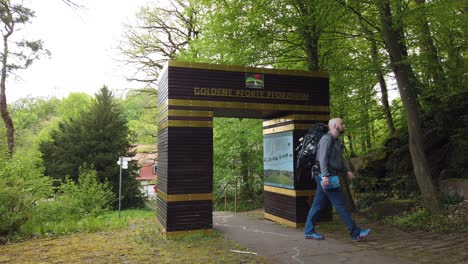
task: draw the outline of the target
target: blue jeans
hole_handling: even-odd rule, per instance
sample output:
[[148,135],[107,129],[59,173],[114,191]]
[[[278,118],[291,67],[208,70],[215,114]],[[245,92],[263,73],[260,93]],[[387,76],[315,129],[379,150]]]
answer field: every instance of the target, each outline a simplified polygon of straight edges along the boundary
[[329,191],[325,192],[322,187],[320,182],[322,178],[317,176],[313,178],[315,178],[317,185],[316,192],[313,203],[309,212],[307,218],[305,225],[304,234],[309,235],[316,232],[314,226],[316,222],[319,212],[324,209],[327,203],[327,200],[329,200],[335,208],[338,213],[345,224],[352,238],[357,237],[360,232],[360,228],[358,228],[352,219],[350,214],[347,208],[345,203],[345,199],[343,194],[340,190],[334,191]]

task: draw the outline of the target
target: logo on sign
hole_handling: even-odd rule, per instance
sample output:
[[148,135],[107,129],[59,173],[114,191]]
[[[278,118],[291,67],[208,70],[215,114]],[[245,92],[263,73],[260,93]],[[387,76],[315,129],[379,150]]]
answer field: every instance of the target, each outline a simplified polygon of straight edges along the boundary
[[245,80],[246,88],[259,89],[263,89],[264,87],[264,76],[263,74],[255,73],[246,73],[246,78]]

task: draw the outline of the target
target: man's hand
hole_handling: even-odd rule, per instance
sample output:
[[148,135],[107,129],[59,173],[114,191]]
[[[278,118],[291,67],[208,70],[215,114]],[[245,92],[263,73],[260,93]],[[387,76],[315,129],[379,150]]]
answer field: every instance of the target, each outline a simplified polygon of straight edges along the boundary
[[348,179],[351,180],[355,177],[354,176],[352,172],[350,171],[348,171],[347,174]]
[[323,188],[324,188],[329,185],[329,178],[327,177],[322,177],[322,179],[321,184]]

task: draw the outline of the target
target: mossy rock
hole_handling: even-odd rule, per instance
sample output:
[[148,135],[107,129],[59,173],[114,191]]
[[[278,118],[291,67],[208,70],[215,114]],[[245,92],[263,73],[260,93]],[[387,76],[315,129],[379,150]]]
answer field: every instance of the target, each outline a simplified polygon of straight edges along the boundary
[[359,169],[357,170],[357,174],[362,175],[368,175],[379,178],[385,175],[386,174],[385,167],[385,163],[387,158],[385,152],[379,151],[381,152],[374,152],[360,158]]
[[393,216],[400,215],[407,211],[411,209],[416,206],[416,201],[412,200],[386,200],[388,201],[375,202],[367,209],[366,213],[369,217],[377,219],[382,219],[389,216]]

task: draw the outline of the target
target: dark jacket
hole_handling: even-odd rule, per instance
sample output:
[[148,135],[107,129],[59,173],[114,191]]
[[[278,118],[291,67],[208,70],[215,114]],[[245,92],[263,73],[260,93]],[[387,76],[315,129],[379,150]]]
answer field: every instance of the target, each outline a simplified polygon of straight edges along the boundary
[[340,173],[350,171],[348,164],[345,161],[343,157],[343,147],[341,141],[329,132],[322,137],[319,142],[317,152],[317,160],[320,165],[321,174],[326,177]]

